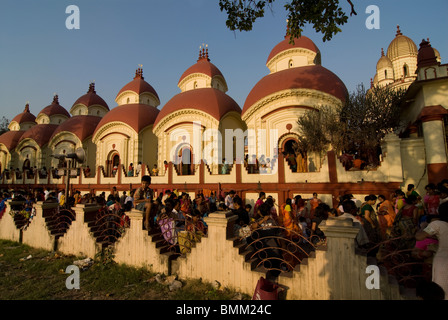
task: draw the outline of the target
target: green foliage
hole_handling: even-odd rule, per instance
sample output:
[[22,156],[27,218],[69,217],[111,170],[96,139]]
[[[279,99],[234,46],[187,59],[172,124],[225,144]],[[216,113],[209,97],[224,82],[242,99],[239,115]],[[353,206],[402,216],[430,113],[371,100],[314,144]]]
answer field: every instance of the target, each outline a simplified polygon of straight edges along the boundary
[[[342,30],[338,27],[348,22],[348,17],[340,5],[340,0],[322,0],[318,1],[312,0],[292,0],[283,6],[288,13],[288,27],[291,43],[296,38],[300,37],[306,24],[310,23],[316,31],[323,34],[323,41],[328,41],[336,34]],[[252,30],[254,22],[258,19],[264,17],[266,7],[271,7],[275,0],[219,0],[220,10],[227,12],[227,17],[226,26],[231,30],[248,31]],[[355,14],[354,7],[351,0],[347,0],[352,9],[350,15]]]
[[345,151],[368,155],[380,145],[381,141],[388,133],[399,132],[404,126],[400,119],[400,113],[406,91],[384,87],[373,87],[367,92],[362,84],[354,92],[350,93],[344,104],[336,107],[324,106],[319,106],[314,110],[308,111],[298,119],[300,134],[299,143],[308,151],[324,153],[331,147],[337,152]]
[[299,146],[305,151],[323,153],[331,144],[335,149],[339,149],[341,143],[342,125],[339,121],[339,115],[342,110],[342,106],[336,108],[327,106],[323,106],[318,109],[308,111],[298,119],[299,131]]
[[8,126],[10,122],[9,118],[8,120],[4,115],[0,120],[0,135],[8,131],[9,131]]
[[109,246],[105,248],[104,248],[99,252],[95,255],[95,261],[97,261],[101,266],[106,267],[110,265],[115,263],[114,258],[115,257],[114,250],[113,246]]

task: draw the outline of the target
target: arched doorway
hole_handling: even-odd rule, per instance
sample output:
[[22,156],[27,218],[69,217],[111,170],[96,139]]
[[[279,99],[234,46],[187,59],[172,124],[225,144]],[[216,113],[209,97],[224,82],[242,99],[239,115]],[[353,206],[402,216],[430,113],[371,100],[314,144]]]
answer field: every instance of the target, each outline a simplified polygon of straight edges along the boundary
[[120,156],[118,152],[116,151],[112,151],[109,155],[107,160],[106,161],[106,175],[114,177],[118,171],[121,161],[120,160]]
[[29,159],[26,159],[23,164],[22,169],[23,173],[26,170],[30,170],[31,168],[31,164]]
[[194,173],[194,167],[193,154],[192,149],[190,145],[185,143],[178,146],[175,156],[177,158],[172,162],[175,163],[177,167],[177,171],[179,175],[193,175]]
[[280,138],[279,141],[282,143],[280,149],[289,166],[293,172],[308,172],[307,161],[307,152],[301,148],[297,138],[291,136],[287,137],[284,137],[284,139]]

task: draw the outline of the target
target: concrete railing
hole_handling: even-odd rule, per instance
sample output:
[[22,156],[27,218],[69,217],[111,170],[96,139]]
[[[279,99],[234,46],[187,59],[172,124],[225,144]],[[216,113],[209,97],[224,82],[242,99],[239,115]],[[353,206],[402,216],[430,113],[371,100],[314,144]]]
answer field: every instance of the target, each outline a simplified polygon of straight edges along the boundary
[[[205,220],[209,232],[186,254],[175,257],[168,253],[161,253],[158,241],[160,234],[150,234],[143,229],[142,212],[135,210],[127,213],[130,219],[130,226],[113,245],[115,262],[146,268],[154,272],[168,274],[175,274],[182,279],[202,279],[209,282],[218,281],[224,286],[252,295],[260,277],[266,277],[265,270],[253,266],[240,251],[232,234],[234,224],[236,217],[229,212],[210,214]],[[322,250],[316,250],[292,271],[280,275],[277,279],[278,285],[285,289],[285,298],[289,300],[309,299],[318,300],[397,300],[406,298],[400,294],[400,286],[380,268],[377,281],[380,288],[367,289],[366,280],[371,275],[368,271],[370,265],[375,266],[375,261],[368,260],[366,256],[356,254],[354,240],[358,231],[351,220],[330,217],[319,226],[327,238],[327,246]],[[47,229],[41,213],[52,204],[38,203],[36,207],[36,215],[21,237],[9,212],[10,205],[0,220],[0,238],[15,241],[22,241],[30,246],[48,249],[56,248],[63,253],[93,258],[102,249],[90,231],[85,216],[99,208],[76,205],[73,209],[76,215],[74,220],[64,235],[60,236],[55,247],[54,239]]]

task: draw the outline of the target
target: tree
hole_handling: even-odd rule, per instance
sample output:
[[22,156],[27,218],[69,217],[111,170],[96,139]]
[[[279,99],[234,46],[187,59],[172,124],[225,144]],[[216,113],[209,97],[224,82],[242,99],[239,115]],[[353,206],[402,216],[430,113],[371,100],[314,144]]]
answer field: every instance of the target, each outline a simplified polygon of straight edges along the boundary
[[[303,29],[306,23],[310,23],[316,31],[323,34],[323,41],[331,40],[334,35],[342,30],[338,27],[343,25],[348,21],[348,17],[340,5],[340,0],[291,0],[284,5],[284,7],[288,13],[288,22],[287,26],[290,37],[290,42],[294,42],[294,38],[298,38],[302,35]],[[267,7],[271,8],[275,0],[219,0],[220,11],[226,11],[227,15],[226,25],[231,31],[251,31],[255,21],[259,18],[264,17],[265,9]],[[350,16],[357,14],[351,0],[345,0],[350,4],[351,8]]]
[[10,122],[4,115],[0,120],[0,135],[8,131],[9,131],[8,126]]
[[400,118],[400,112],[406,91],[402,89],[394,89],[390,87],[380,87],[376,86],[366,91],[363,85],[359,85],[356,90],[348,95],[346,102],[336,107],[324,106],[306,112],[298,120],[300,135],[299,143],[305,150],[323,153],[331,148],[337,153],[355,153],[363,157],[367,163],[374,166],[378,165],[378,152],[383,138],[389,133],[401,131],[405,125]]

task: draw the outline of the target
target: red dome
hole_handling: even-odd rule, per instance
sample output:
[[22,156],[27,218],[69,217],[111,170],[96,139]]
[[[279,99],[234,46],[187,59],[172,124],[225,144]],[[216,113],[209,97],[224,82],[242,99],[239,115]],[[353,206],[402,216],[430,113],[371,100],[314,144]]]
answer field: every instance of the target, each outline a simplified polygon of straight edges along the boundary
[[11,122],[15,121],[16,122],[19,124],[27,122],[35,122],[36,117],[31,113],[30,112],[29,108],[29,104],[26,104],[24,111],[13,118]]
[[70,117],[70,115],[66,109],[60,105],[59,106],[58,96],[56,95],[55,94],[52,104],[44,108],[39,114],[44,114],[50,117],[54,115],[64,115],[62,116]]
[[216,66],[210,62],[209,54],[208,53],[208,49],[202,48],[199,52],[199,56],[196,64],[193,65],[184,72],[178,81],[178,85],[187,77],[192,74],[199,73],[208,76],[213,79],[216,76],[220,76],[225,81],[224,77],[220,70]]
[[59,125],[53,124],[39,124],[34,126],[25,132],[20,139],[19,142],[23,140],[28,138],[33,140],[41,147],[45,145],[50,139],[50,138],[55,130],[57,129]]
[[243,114],[254,104],[261,99],[276,92],[289,89],[311,89],[321,91],[334,96],[342,101],[346,99],[348,92],[346,87],[340,78],[327,69],[319,65],[313,65],[311,66],[307,66],[288,69],[270,74],[261,79],[253,88],[246,99],[242,113]]
[[213,88],[201,88],[199,89],[191,90],[180,93],[175,96],[169,101],[165,105],[160,112],[154,124],[156,125],[165,117],[177,111],[184,109],[194,109],[199,110],[210,115],[219,121],[226,113],[233,111],[241,113],[241,109],[237,103],[230,97],[220,90]]
[[98,124],[101,120],[101,118],[97,116],[87,115],[77,115],[67,120],[62,124],[55,130],[50,139],[51,140],[58,134],[65,131],[70,132],[74,134],[82,141],[91,136],[95,130]]
[[220,70],[213,64],[207,59],[202,59],[197,62],[197,63],[193,65],[184,72],[180,78],[178,84],[185,78],[190,75],[195,73],[199,73],[204,74],[212,78],[216,76],[220,76],[224,78]]
[[310,50],[316,53],[320,52],[318,48],[314,43],[312,40],[305,36],[301,36],[300,38],[295,38],[294,40],[294,44],[290,44],[290,37],[286,36],[284,40],[277,44],[272,50],[269,55],[266,63],[267,63],[278,54],[286,50],[292,49],[295,48],[302,48]]
[[121,122],[126,124],[131,127],[138,133],[143,129],[148,126],[153,124],[156,118],[160,111],[156,108],[149,105],[143,104],[124,104],[114,108],[105,115],[101,120],[97,126],[95,130],[94,135],[100,128],[108,123],[113,122]]
[[139,68],[136,72],[134,79],[130,82],[125,85],[119,92],[116,97],[117,99],[120,94],[121,94],[126,91],[130,91],[134,92],[139,95],[146,92],[152,94],[158,99],[156,100],[160,100],[158,95],[154,88],[147,82],[145,81],[143,76],[143,72],[141,68]]
[[104,107],[108,110],[110,109],[109,108],[107,104],[100,96],[96,94],[94,82],[93,84],[90,84],[88,92],[84,95],[79,98],[73,105],[72,107],[73,107],[78,104],[82,104],[86,106],[87,108],[94,105],[99,105]]
[[0,144],[4,144],[6,148],[11,151],[12,150],[16,147],[25,131],[8,131],[0,135]]

